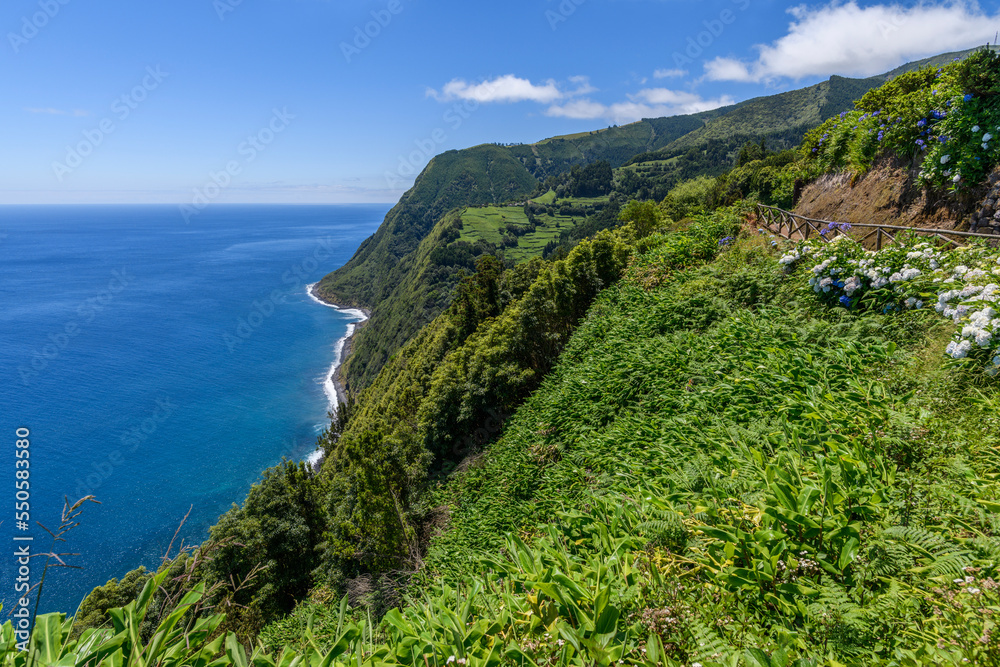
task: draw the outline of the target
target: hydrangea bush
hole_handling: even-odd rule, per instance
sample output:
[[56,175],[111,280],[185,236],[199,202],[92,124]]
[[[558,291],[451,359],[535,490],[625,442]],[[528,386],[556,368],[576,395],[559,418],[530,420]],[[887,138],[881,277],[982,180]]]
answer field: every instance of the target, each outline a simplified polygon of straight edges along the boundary
[[879,154],[888,153],[915,158],[921,166],[920,177],[925,185],[957,191],[979,184],[1000,161],[1000,143],[993,140],[1000,132],[1000,57],[990,49],[982,49],[964,60],[941,67],[930,67],[900,75],[884,85],[865,94],[856,104],[856,109],[833,117],[806,135],[802,148],[803,155],[821,171],[847,169],[857,173],[865,173]]
[[808,284],[819,298],[829,306],[853,309],[878,309],[884,312],[931,308],[956,324],[956,332],[945,352],[955,360],[968,358],[982,363],[988,376],[1000,374],[1000,313],[997,309],[1000,289],[1000,251],[979,244],[948,249],[912,237],[903,239],[880,251],[866,250],[862,245],[846,236],[839,236],[828,243],[818,239],[799,243],[777,261],[790,272],[801,266],[808,267]]

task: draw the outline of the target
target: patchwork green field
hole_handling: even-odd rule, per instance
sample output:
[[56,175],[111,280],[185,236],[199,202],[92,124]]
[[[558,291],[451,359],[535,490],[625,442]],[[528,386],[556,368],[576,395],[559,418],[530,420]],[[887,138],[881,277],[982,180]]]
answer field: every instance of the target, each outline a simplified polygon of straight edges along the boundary
[[[522,208],[499,206],[466,208],[462,215],[462,229],[460,240],[472,243],[481,240],[500,245],[506,233],[503,229],[508,225],[516,225],[520,227],[529,228],[529,222]],[[535,257],[540,257],[546,245],[550,242],[558,239],[561,233],[585,220],[586,216],[550,215],[543,214],[536,217],[538,224],[535,230],[518,237],[518,245],[504,249],[505,256],[519,263]]]
[[554,203],[557,197],[555,190],[550,190],[541,196],[530,200],[539,204],[548,205]]

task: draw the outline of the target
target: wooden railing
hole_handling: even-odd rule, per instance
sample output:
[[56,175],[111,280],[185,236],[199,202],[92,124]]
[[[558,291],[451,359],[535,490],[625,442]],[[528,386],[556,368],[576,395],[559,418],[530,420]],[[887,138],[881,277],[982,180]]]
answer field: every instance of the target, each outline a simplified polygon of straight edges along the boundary
[[[774,233],[791,240],[807,240],[814,234],[828,243],[840,235],[849,236],[862,244],[873,238],[875,250],[881,250],[884,244],[895,242],[895,237],[901,232],[910,232],[928,235],[951,244],[961,245],[960,241],[950,237],[966,238],[977,237],[1000,240],[1000,236],[992,234],[866,223],[844,223],[810,218],[775,207],[757,204],[756,211],[764,226]],[[863,237],[846,233],[853,229],[870,230]]]

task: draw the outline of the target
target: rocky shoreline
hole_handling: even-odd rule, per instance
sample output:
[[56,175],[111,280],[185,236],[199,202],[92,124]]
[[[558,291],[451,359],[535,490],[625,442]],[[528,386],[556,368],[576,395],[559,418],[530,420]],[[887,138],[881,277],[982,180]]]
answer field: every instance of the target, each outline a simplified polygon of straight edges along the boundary
[[342,345],[338,359],[330,370],[327,380],[332,383],[338,404],[347,402],[346,384],[342,374],[343,363],[351,354],[353,339],[360,327],[364,326],[370,317],[371,311],[364,308],[345,308],[322,298],[316,291],[317,282],[308,286],[308,293],[316,301],[326,306],[345,312],[354,311],[360,315],[359,320],[349,325],[348,334],[340,341]]

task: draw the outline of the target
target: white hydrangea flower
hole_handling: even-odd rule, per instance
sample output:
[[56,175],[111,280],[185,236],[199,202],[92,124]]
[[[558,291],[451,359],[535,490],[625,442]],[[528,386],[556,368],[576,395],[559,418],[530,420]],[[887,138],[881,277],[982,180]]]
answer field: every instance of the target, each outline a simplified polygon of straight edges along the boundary
[[963,340],[959,342],[951,341],[946,349],[946,354],[955,359],[962,359],[966,357],[971,349],[971,342],[967,340]]

